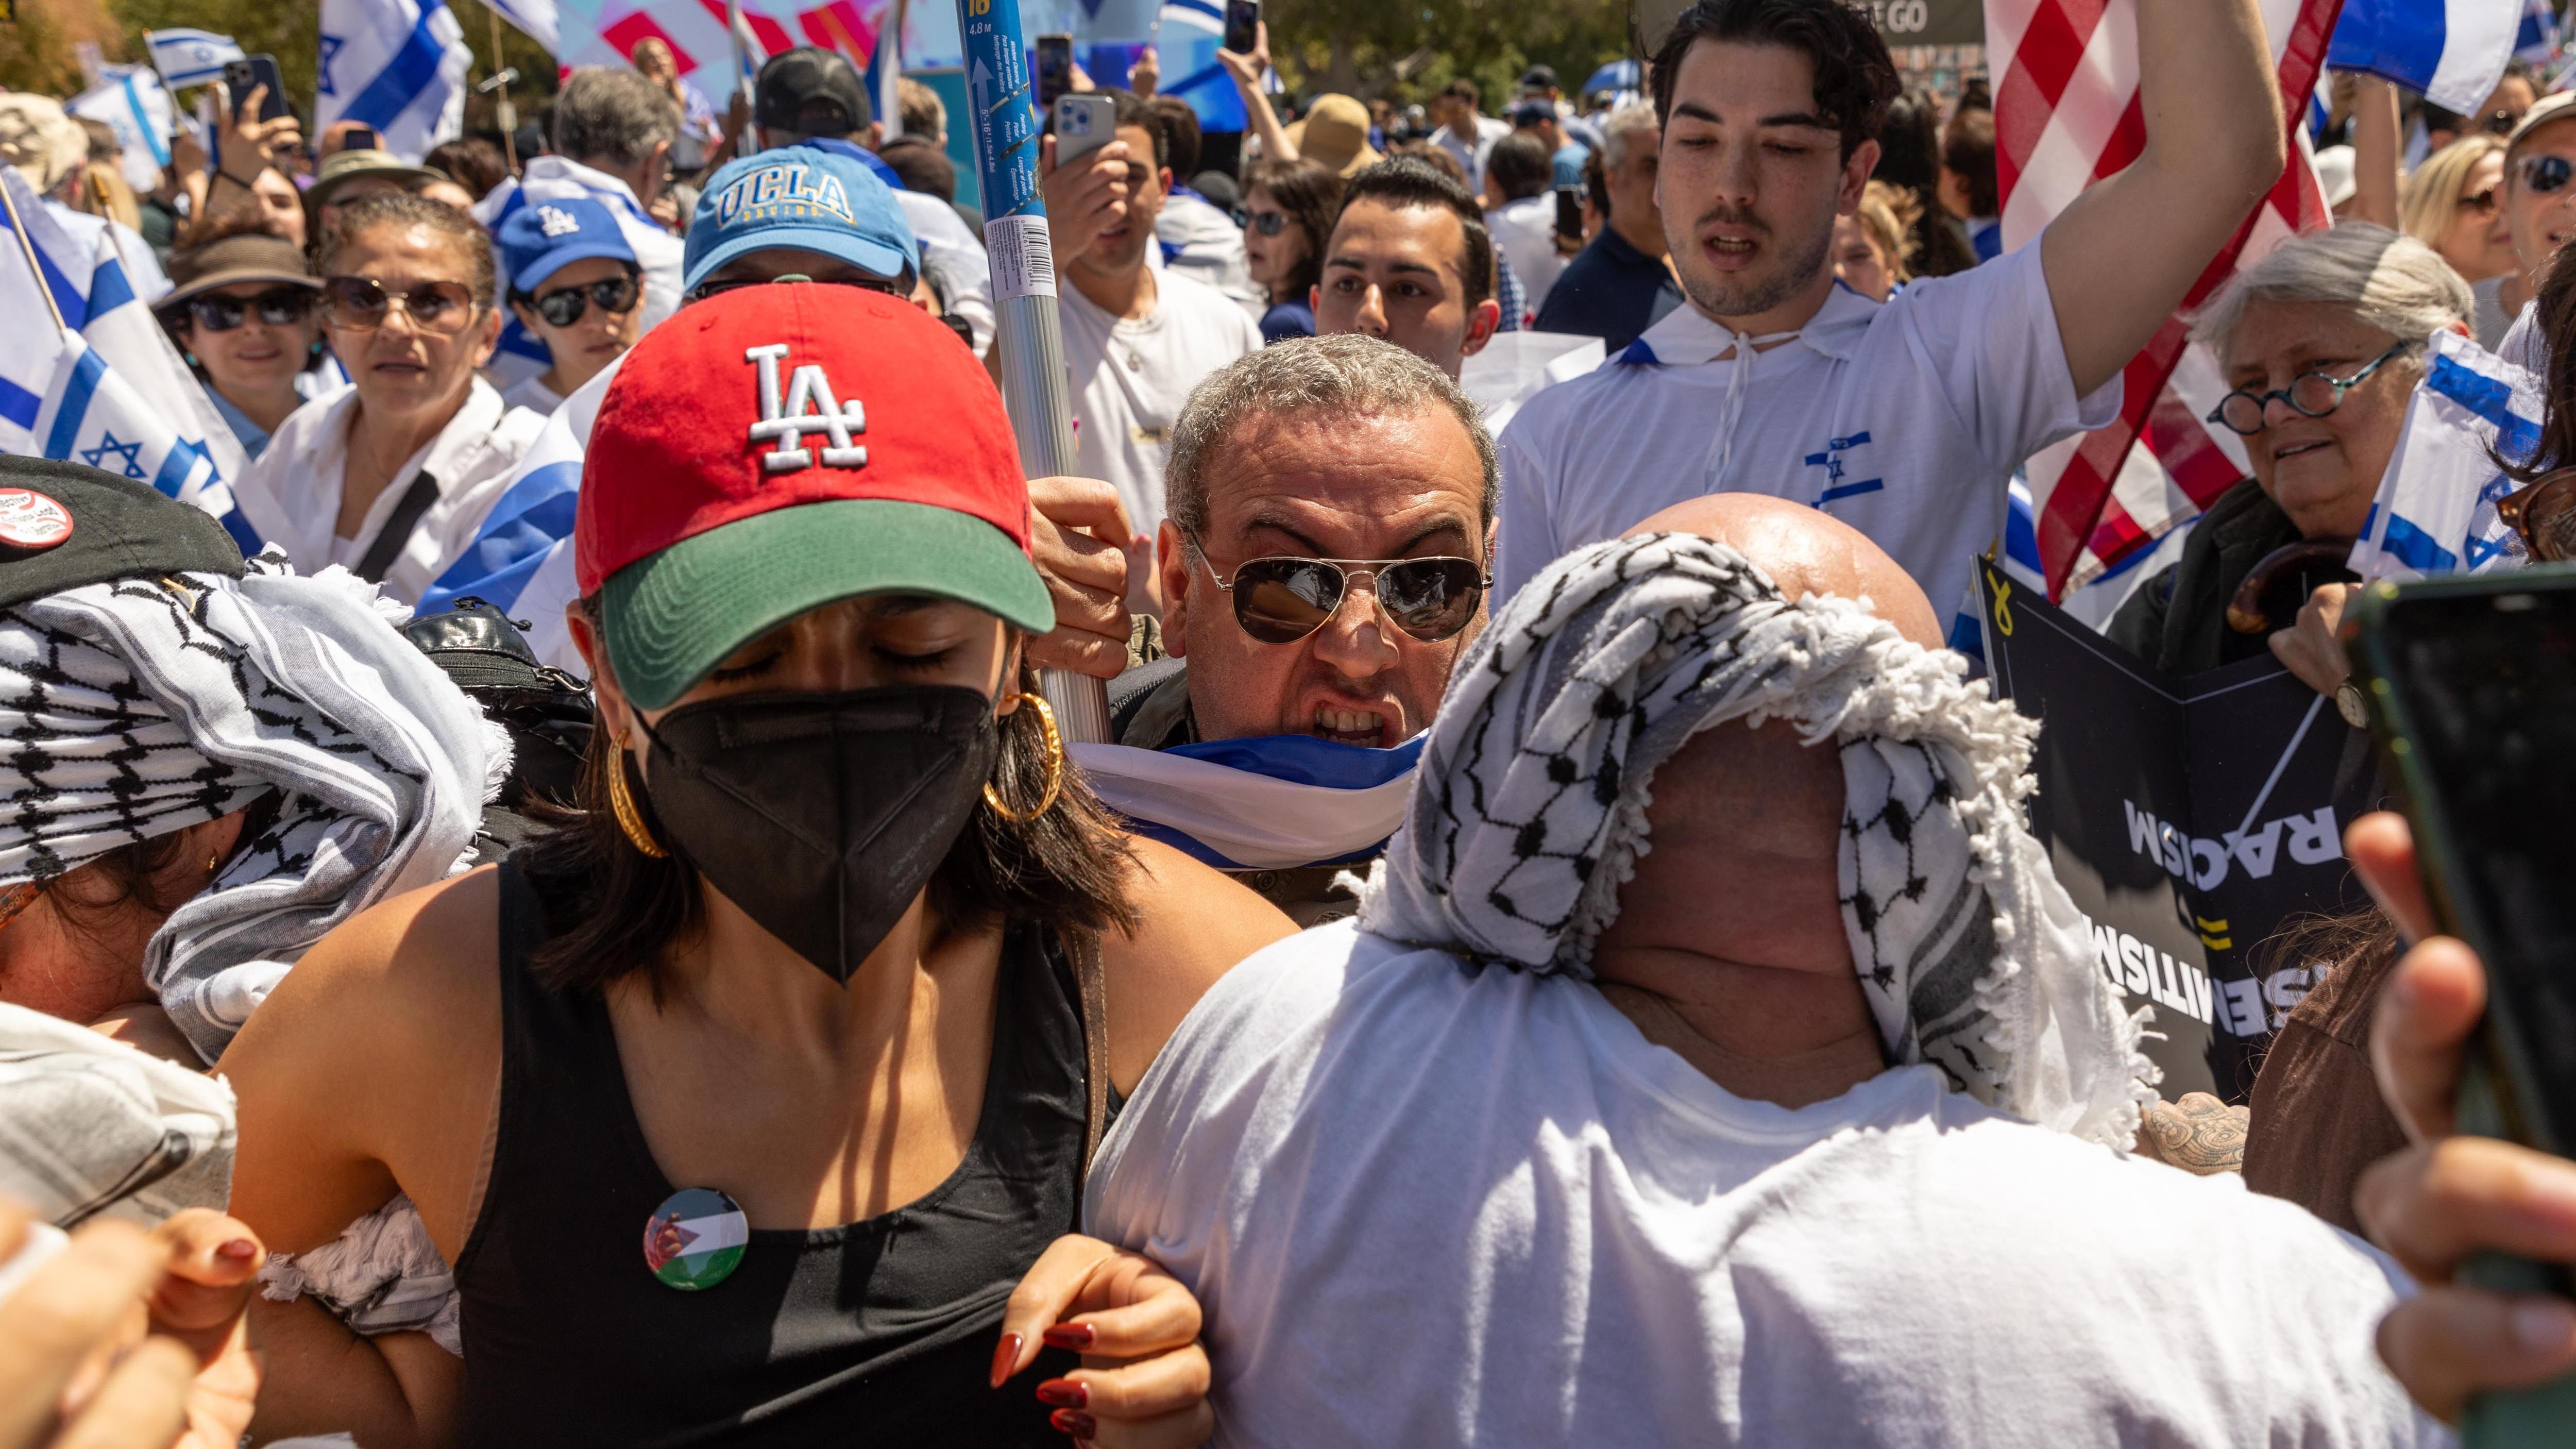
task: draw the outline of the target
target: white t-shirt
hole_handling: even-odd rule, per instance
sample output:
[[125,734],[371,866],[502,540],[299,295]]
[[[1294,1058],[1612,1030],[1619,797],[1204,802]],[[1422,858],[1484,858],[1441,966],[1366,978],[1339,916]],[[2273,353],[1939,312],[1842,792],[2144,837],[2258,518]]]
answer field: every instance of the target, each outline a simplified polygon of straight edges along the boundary
[[1530,314],[1535,317],[1567,260],[1558,253],[1555,240],[1556,203],[1552,192],[1516,200],[1486,214],[1487,227],[1497,248],[1503,252],[1522,281]]
[[349,385],[304,404],[279,425],[266,449],[234,486],[243,515],[264,541],[283,547],[299,573],[311,574],[333,563],[353,567],[365,557],[416,478],[425,472],[438,484],[438,498],[417,520],[408,539],[383,576],[386,594],[413,604],[473,540],[486,514],[502,495],[518,460],[546,424],[543,416],[505,406],[500,394],[478,376],[466,401],[438,436],[404,463],[371,505],[355,537],[336,535],[350,428],[358,408],[358,390]]
[[2379,1366],[2372,1334],[2406,1281],[2371,1250],[2287,1202],[2250,1195],[2236,1177],[2201,1179],[2016,1120],[1946,1090],[1933,1067],[1891,1069],[1838,1098],[1797,1110],[1735,1098],[1640,1033],[1589,984],[1461,963],[1360,933],[1347,921],[1280,942],[1233,968],[1186,1017],[1107,1136],[1086,1188],[1085,1231],[1153,1256],[1200,1298],[1220,1445],[1384,1444],[2046,1446],[2383,1446],[2449,1442]]
[[1108,481],[1117,488],[1134,529],[1151,537],[1165,514],[1163,481],[1168,432],[1192,389],[1213,372],[1263,346],[1257,326],[1243,309],[1212,288],[1173,271],[1156,272],[1157,300],[1152,314],[1140,320],[1113,318],[1066,281],[1059,286],[1059,314],[1074,420],[1079,475]]
[[543,373],[525,378],[501,390],[500,397],[505,407],[526,409],[542,417],[550,417],[563,402],[564,396],[557,393],[543,381]]
[[1460,137],[1447,124],[1434,131],[1428,139],[1458,162],[1467,179],[1468,188],[1471,194],[1479,190],[1492,147],[1498,139],[1511,133],[1512,127],[1506,121],[1479,114],[1475,121],[1475,135],[1471,138]]
[[[1502,474],[1494,607],[1558,556],[1580,545],[1617,536],[1661,509],[1707,492],[1748,491],[1810,503],[1862,531],[1910,572],[1944,615],[1966,600],[1972,560],[2002,533],[2011,473],[2051,441],[2111,422],[2121,406],[2119,378],[2077,400],[2036,244],[1952,276],[1915,281],[1880,305],[1836,283],[1820,312],[1789,342],[1734,357],[1735,336],[1690,305],[1674,310],[1600,370],[1530,398],[1499,440]],[[1742,386],[1732,441],[1721,426],[1730,389]]]
[[1241,231],[1228,214],[1201,197],[1176,193],[1167,198],[1156,222],[1157,247],[1148,257],[1160,271],[1180,271],[1226,295],[1257,318],[1267,307],[1267,301],[1248,275],[1248,258]]

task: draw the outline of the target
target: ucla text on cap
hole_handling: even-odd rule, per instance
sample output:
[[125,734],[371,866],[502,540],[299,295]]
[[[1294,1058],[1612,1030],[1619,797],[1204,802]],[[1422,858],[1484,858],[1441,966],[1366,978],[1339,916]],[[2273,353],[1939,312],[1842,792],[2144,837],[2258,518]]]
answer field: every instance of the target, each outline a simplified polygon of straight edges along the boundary
[[727,185],[714,202],[718,225],[730,225],[738,220],[754,217],[832,215],[845,224],[856,225],[852,210],[840,179],[803,161],[782,160],[758,166]]

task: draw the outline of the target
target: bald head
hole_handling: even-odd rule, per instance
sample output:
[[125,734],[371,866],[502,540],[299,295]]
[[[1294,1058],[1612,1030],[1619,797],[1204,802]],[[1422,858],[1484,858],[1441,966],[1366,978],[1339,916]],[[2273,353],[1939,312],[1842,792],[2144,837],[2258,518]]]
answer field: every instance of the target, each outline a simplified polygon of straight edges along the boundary
[[1789,600],[1808,594],[1867,600],[1873,613],[1895,625],[1904,637],[1927,648],[1942,648],[1945,642],[1934,610],[1912,577],[1862,533],[1814,508],[1758,493],[1717,493],[1694,498],[1655,514],[1628,531],[1630,535],[1687,531],[1732,548],[1766,572]]

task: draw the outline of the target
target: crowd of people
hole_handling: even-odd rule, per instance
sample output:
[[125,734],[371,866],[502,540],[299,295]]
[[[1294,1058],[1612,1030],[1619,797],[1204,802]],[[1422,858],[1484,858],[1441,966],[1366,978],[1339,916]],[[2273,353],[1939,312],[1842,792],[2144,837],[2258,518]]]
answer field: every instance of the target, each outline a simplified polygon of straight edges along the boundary
[[[2462,1059],[2485,993],[2475,955],[2434,933],[2404,820],[2374,813],[2344,843],[2377,908],[2339,922],[2248,1103],[2163,1102],[2144,1038],[2026,816],[2038,729],[1979,677],[1971,568],[1995,550],[2024,460],[2119,413],[2125,365],[2162,329],[2290,157],[2255,0],[2161,0],[2136,14],[2141,153],[2005,251],[1990,103],[1909,88],[1868,13],[1841,0],[1696,0],[1645,60],[1642,93],[1578,98],[1538,66],[1498,106],[1458,79],[1413,113],[1338,93],[1275,101],[1266,42],[1220,56],[1250,119],[1231,167],[1141,59],[1093,150],[1038,149],[1077,471],[1031,479],[997,384],[1007,348],[981,216],[959,202],[936,93],[905,80],[893,140],[857,67],[820,47],[783,52],[720,114],[659,43],[565,77],[541,130],[404,157],[238,105],[143,198],[56,101],[0,95],[0,157],[63,226],[106,237],[242,455],[239,525],[84,462],[0,455],[0,1444],[973,1443],[2441,1444],[2474,1397],[2576,1370],[2576,1302],[2454,1282],[2482,1250],[2576,1262],[2576,1164],[2456,1130]],[[2337,219],[2242,267],[2193,317],[2248,472],[2110,618],[2109,638],[2171,675],[2273,655],[2324,697],[2349,693],[2347,568],[2436,347],[2479,347],[2531,375],[2549,410],[2524,482],[2576,441],[2576,262],[2563,262],[2576,101],[2510,71],[2481,118],[2418,107],[2380,81],[2337,85],[2324,171]],[[1100,681],[1109,738],[1071,739],[1045,671]],[[567,581],[560,618],[511,616],[546,570]],[[1530,377],[1579,342],[1599,366]]]

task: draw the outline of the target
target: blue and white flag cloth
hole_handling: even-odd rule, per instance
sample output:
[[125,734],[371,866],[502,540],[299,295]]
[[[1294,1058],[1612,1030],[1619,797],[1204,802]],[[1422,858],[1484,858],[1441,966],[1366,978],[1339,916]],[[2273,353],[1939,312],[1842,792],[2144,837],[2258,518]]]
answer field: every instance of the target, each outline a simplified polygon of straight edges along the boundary
[[[494,238],[496,265],[500,262],[498,237],[503,223],[523,206],[536,202],[581,198],[597,201],[617,219],[622,233],[643,265],[643,329],[648,331],[678,309],[680,268],[676,258],[659,267],[656,259],[672,257],[675,239],[647,213],[624,182],[560,156],[530,157],[520,177],[506,177],[473,208],[473,215]],[[498,385],[506,386],[547,371],[553,364],[548,348],[511,313],[506,314],[500,341],[488,370]]]
[[2411,399],[2400,437],[2348,566],[2365,582],[2518,566],[2526,560],[2520,537],[2497,516],[2496,502],[2519,485],[2497,467],[2496,456],[2524,463],[2537,446],[2543,406],[2542,380],[2456,333],[2434,333],[2425,377]]
[[1391,749],[1371,749],[1298,734],[1197,743],[1158,751],[1118,745],[1078,743],[1067,747],[1098,797],[1149,836],[1221,869],[1283,869],[1325,864],[1354,863],[1375,854],[1402,821],[1425,737]]
[[[44,342],[56,312],[151,415],[210,459],[220,479],[236,479],[247,465],[244,452],[129,279],[113,230],[101,219],[45,208],[15,168],[0,167],[10,204],[0,219],[0,317],[43,320],[27,330],[29,345],[0,348],[0,398],[17,399],[17,411],[25,412],[24,397],[44,397],[55,380],[56,350]],[[12,214],[26,227],[25,245],[10,230]],[[27,259],[32,250],[42,276],[30,275]],[[0,451],[42,451],[12,443]]]
[[2558,58],[2560,50],[2560,28],[2554,0],[2525,0],[2515,43],[2515,58],[2534,66],[2546,66]]
[[1216,60],[1225,27],[1222,0],[1164,0],[1156,24],[1156,42],[1161,73],[1160,93],[1182,97],[1192,108],[1204,131],[1243,131],[1250,121],[1228,72]]
[[12,372],[34,359],[51,372],[41,393],[31,392],[14,379],[0,376],[0,451],[77,462],[150,484],[166,495],[216,515],[247,555],[258,552],[260,541],[236,508],[230,488],[202,447],[182,437],[103,361],[78,332],[62,328],[47,347],[41,327],[24,330],[10,350]]
[[382,148],[416,166],[428,150],[459,135],[471,54],[457,20],[441,0],[322,0],[315,106],[316,131],[342,121],[363,123],[377,130]]
[[486,0],[487,7],[505,21],[534,41],[551,55],[560,50],[560,22],[556,0]]
[[527,625],[526,638],[540,663],[579,675],[588,673],[564,618],[566,607],[578,597],[572,542],[585,449],[607,388],[624,360],[623,355],[558,406],[521,459],[471,544],[421,597],[415,613],[425,616],[453,609],[464,598],[478,598]]
[[2493,90],[2516,49],[2523,19],[2520,8],[2506,0],[2345,0],[2331,40],[2325,64],[2332,69],[2367,72],[2421,93],[2433,104],[2461,114],[2474,113]]
[[199,29],[182,27],[148,32],[145,37],[153,66],[171,91],[208,84],[221,79],[226,63],[247,58],[233,37]]
[[137,192],[150,192],[159,186],[163,169],[171,163],[169,141],[176,129],[172,100],[159,75],[148,66],[101,65],[101,83],[64,104],[67,113],[101,122],[114,131],[121,154],[121,168],[125,179]]

